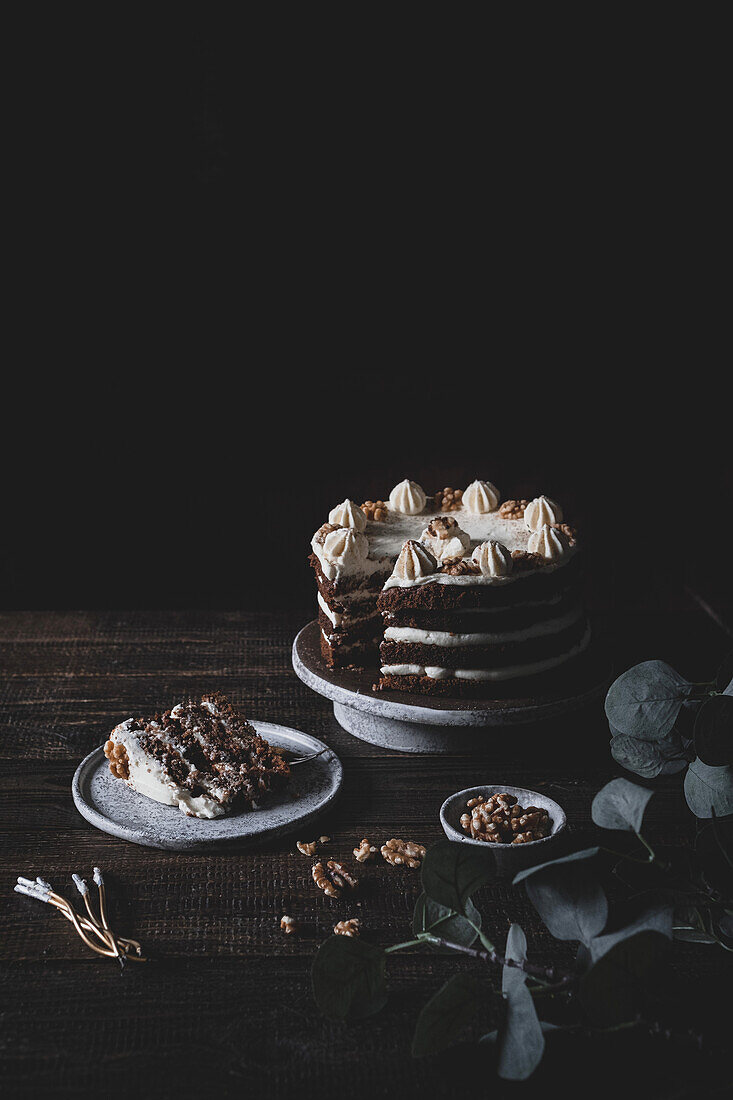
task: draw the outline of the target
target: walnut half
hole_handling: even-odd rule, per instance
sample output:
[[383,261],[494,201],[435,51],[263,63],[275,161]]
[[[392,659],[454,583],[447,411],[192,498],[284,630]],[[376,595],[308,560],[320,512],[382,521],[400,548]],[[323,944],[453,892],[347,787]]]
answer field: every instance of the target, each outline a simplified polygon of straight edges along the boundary
[[333,930],[335,934],[353,937],[359,936],[360,932],[360,920],[357,918],[350,918],[350,919],[337,922]]
[[109,761],[110,772],[116,777],[125,780],[129,779],[129,761],[125,747],[108,739],[104,746],[105,755]]
[[392,838],[381,847],[381,853],[384,859],[393,866],[405,866],[411,869],[418,869],[426,853],[426,848],[418,844],[400,839]]

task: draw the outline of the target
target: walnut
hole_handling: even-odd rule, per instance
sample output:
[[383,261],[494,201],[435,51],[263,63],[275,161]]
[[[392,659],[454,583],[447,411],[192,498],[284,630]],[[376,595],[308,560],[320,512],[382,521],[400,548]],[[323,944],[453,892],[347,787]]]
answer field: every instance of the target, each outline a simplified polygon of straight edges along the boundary
[[458,522],[450,517],[441,515],[430,522],[427,527],[427,532],[435,538],[442,540],[451,537],[452,531],[458,527]]
[[499,792],[487,798],[480,796],[474,797],[467,802],[467,808],[471,810],[470,814],[464,813],[460,819],[461,826],[472,838],[492,843],[525,843],[550,835],[551,823],[547,811],[536,806],[522,807],[516,797],[506,792]]
[[387,517],[387,504],[381,500],[375,501],[368,500],[361,504],[361,508],[365,513],[368,520],[375,522],[384,522]]
[[513,519],[519,519],[523,518],[525,510],[529,501],[521,499],[519,500],[507,500],[502,503],[498,510],[498,514],[504,518]]
[[353,853],[358,862],[362,863],[373,859],[376,853],[377,849],[375,846],[371,846],[367,838],[363,838],[358,848],[353,849]]
[[291,916],[283,915],[280,921],[280,929],[286,934],[292,934],[296,932],[298,928],[297,923]]
[[511,553],[514,569],[518,571],[524,571],[536,569],[547,564],[545,560],[541,555],[527,551],[515,550]]
[[357,889],[358,880],[351,876],[342,864],[330,859],[325,866],[320,861],[312,866],[312,876],[315,883],[328,897],[339,898],[343,888]]
[[359,936],[360,932],[360,920],[357,918],[350,918],[350,919],[337,922],[333,930],[335,934],[353,937]]
[[549,525],[564,534],[567,538],[571,546],[576,545],[577,539],[577,529],[566,523],[554,523]]
[[329,836],[323,835],[318,838],[318,844],[323,845],[329,842],[331,838]]
[[129,779],[129,762],[126,749],[123,745],[117,744],[109,739],[104,746],[105,755],[109,761],[110,772],[117,778],[125,780]]
[[327,535],[331,532],[339,529],[339,525],[330,523],[324,523],[316,532],[314,536],[314,541],[320,545],[324,543]]
[[330,859],[327,863],[327,872],[337,887],[342,888],[347,886],[351,889],[356,889],[358,885],[358,880],[349,873],[342,863]]
[[478,563],[470,559],[451,559],[447,561],[444,560],[439,571],[444,574],[456,576],[480,574],[480,567]]
[[327,874],[323,864],[319,861],[312,866],[312,876],[315,883],[327,896],[335,898],[340,897],[340,890],[333,883]]
[[447,487],[435,493],[434,500],[436,510],[440,512],[448,512],[460,509],[462,501],[463,491]]
[[316,853],[318,841],[311,841],[313,842],[297,841],[296,846],[298,850],[302,855],[310,857]]
[[387,862],[394,866],[406,866],[412,869],[419,868],[426,853],[425,847],[415,843],[393,838],[388,841],[381,848],[381,854]]

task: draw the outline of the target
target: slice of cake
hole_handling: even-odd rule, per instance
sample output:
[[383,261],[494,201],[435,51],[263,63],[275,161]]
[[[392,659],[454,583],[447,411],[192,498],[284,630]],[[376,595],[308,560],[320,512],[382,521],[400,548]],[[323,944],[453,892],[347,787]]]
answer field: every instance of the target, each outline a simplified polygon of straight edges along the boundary
[[566,523],[560,505],[544,496],[531,500],[502,500],[492,482],[475,480],[465,491],[446,488],[429,497],[416,482],[402,481],[391,491],[388,502],[367,502],[360,508],[348,499],[334,510],[313,538],[311,560],[317,576],[322,653],[329,666],[380,666],[379,687],[448,696],[480,694],[493,682],[519,679],[547,672],[579,654],[589,643],[589,632],[580,594],[581,558],[575,529]]
[[289,777],[290,769],[283,757],[269,745],[222,694],[203,695],[200,702],[180,703],[165,713],[148,719],[127,719],[114,729],[104,747],[112,773],[138,792],[158,802],[177,807],[188,816],[215,818],[235,809],[251,808],[269,791],[283,788]]

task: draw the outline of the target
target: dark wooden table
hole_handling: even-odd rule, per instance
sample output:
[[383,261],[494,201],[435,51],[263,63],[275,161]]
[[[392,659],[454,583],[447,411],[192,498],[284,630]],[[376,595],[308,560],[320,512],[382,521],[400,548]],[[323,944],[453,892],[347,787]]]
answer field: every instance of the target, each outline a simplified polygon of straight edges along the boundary
[[[390,1002],[379,1016],[354,1025],[331,1024],[320,1015],[311,996],[309,971],[316,947],[333,929],[334,905],[312,887],[310,861],[295,850],[295,835],[255,850],[195,856],[138,847],[98,832],[76,812],[69,787],[76,765],[121,719],[168,706],[185,695],[219,688],[244,705],[250,715],[303,729],[325,740],[340,755],[346,772],[342,796],[313,832],[330,834],[333,854],[347,859],[363,835],[377,843],[396,835],[429,845],[442,837],[437,810],[448,793],[476,782],[495,781],[544,789],[567,808],[570,844],[580,846],[593,836],[589,812],[593,793],[618,771],[610,756],[601,702],[569,719],[488,735],[486,749],[469,757],[394,754],[353,739],[336,724],[328,702],[307,690],[291,671],[290,648],[295,633],[313,615],[230,612],[8,613],[0,616],[3,674],[0,818],[3,911],[1,1067],[6,1096],[292,1097],[450,1096],[459,1094],[508,1096],[519,1089],[496,1080],[469,1042],[434,1058],[413,1062],[409,1044],[420,1007],[456,969],[478,966],[468,959],[419,954],[397,955],[389,962]],[[560,1084],[567,1096],[624,1083],[626,1097],[723,1095],[719,1054],[676,1038],[628,1035],[560,1042],[523,1092],[529,1094]],[[707,678],[731,640],[699,610],[597,615],[598,630],[607,636],[618,671],[643,658],[662,657],[693,679]],[[42,875],[71,897],[71,872],[89,876],[95,863],[105,871],[113,899],[114,927],[141,941],[153,961],[127,968],[90,954],[55,910],[13,893],[16,875]],[[363,869],[359,909],[366,938],[383,945],[407,938],[420,874],[390,867],[381,860]],[[476,897],[489,935],[501,943],[511,920],[522,924],[537,961],[567,961],[572,950],[544,932],[523,890],[499,878]],[[650,808],[652,835],[670,840],[689,836],[691,822],[674,778],[662,781]],[[674,972],[681,986],[717,980],[728,961],[718,949],[679,944],[674,949]],[[476,1036],[496,1019],[496,998],[488,995],[484,1018],[476,1022]],[[285,937],[278,926],[284,912],[297,918],[302,934]]]

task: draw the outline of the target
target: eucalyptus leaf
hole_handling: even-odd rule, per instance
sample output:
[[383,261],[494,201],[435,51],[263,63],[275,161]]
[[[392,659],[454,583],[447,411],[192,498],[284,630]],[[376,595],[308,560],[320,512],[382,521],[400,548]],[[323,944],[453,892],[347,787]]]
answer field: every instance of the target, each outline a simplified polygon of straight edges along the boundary
[[555,938],[563,940],[578,940],[587,944],[604,928],[608,914],[608,902],[602,886],[583,864],[589,853],[595,854],[599,849],[591,849],[518,873],[513,882],[524,881],[527,894],[550,932]]
[[717,943],[717,939],[709,933],[697,928],[674,927],[674,939],[686,942],[709,944],[713,944]]
[[733,695],[733,649],[723,658],[716,675],[716,688],[728,696]]
[[721,933],[727,937],[733,939],[733,910],[726,909],[723,914],[718,920],[718,928]]
[[385,976],[385,953],[383,949],[357,938],[334,935],[322,944],[314,960],[312,971],[312,983],[315,1000],[324,1015],[332,1019],[363,1018],[378,1012],[385,1004],[388,997]]
[[559,858],[539,864],[534,865],[519,872],[515,876],[512,883],[516,885],[534,875],[542,872],[549,868],[590,859],[596,856],[600,850],[598,846],[581,850]]
[[446,840],[439,842],[428,850],[422,864],[421,877],[424,892],[429,898],[461,914],[465,913],[467,902],[471,895],[495,875],[495,866],[492,853],[479,851],[472,846]]
[[413,930],[417,936],[423,932],[431,932],[462,946],[472,946],[478,935],[477,928],[481,928],[481,916],[469,897],[466,903],[465,916],[432,900],[423,893],[417,898],[413,918]]
[[660,900],[646,907],[633,921],[627,925],[604,935],[596,936],[590,943],[591,960],[594,964],[606,954],[622,942],[643,932],[654,932],[668,939],[672,939],[673,923],[673,906],[670,900]]
[[592,959],[589,946],[580,941],[576,954],[575,961],[575,971],[579,974],[586,972],[592,964]]
[[654,740],[667,735],[673,726],[683,703],[688,697],[693,686],[665,662],[653,660],[636,665],[618,677],[609,690],[605,702],[605,711],[611,725],[621,732],[641,738]]
[[[499,1040],[498,1075],[506,1080],[525,1080],[531,1075],[541,1060],[545,1046],[545,1040],[532,997],[526,986],[527,973],[517,968],[504,965],[502,976],[502,990],[506,1000],[506,1016]],[[526,938],[519,925],[513,924],[510,929],[505,950],[506,958],[522,962],[526,960]]]
[[722,695],[716,695],[708,698],[701,707],[696,718],[694,730],[695,751],[700,759],[709,766],[724,766],[733,764],[733,697]]
[[[527,959],[527,945],[526,936],[520,925],[512,922],[507,937],[505,952],[505,958],[514,962],[525,963]],[[527,972],[517,967],[504,965],[502,971],[502,993],[507,995],[516,984],[525,984],[527,979]]]
[[646,807],[653,794],[650,790],[641,787],[623,778],[618,778],[609,782],[596,795],[591,806],[591,814],[593,822],[603,828],[639,832]]
[[733,813],[733,766],[711,766],[705,763],[698,757],[691,764],[686,774],[684,782],[684,791],[688,805],[696,817],[704,819],[714,816],[722,817]]
[[673,774],[685,768],[688,762],[684,755],[684,748],[681,737],[673,729],[667,737],[656,741],[642,740],[631,735],[621,734],[614,737],[611,742],[611,755],[623,767],[647,779],[655,778],[660,775]]
[[611,1026],[634,1019],[643,1006],[645,986],[652,971],[668,948],[668,939],[657,931],[643,931],[619,941],[599,958],[580,981],[578,995],[592,1022],[599,1026]]
[[418,1018],[412,1044],[412,1056],[418,1058],[438,1052],[453,1044],[475,1017],[478,1009],[481,987],[474,975],[463,972],[453,976],[424,1006]]

